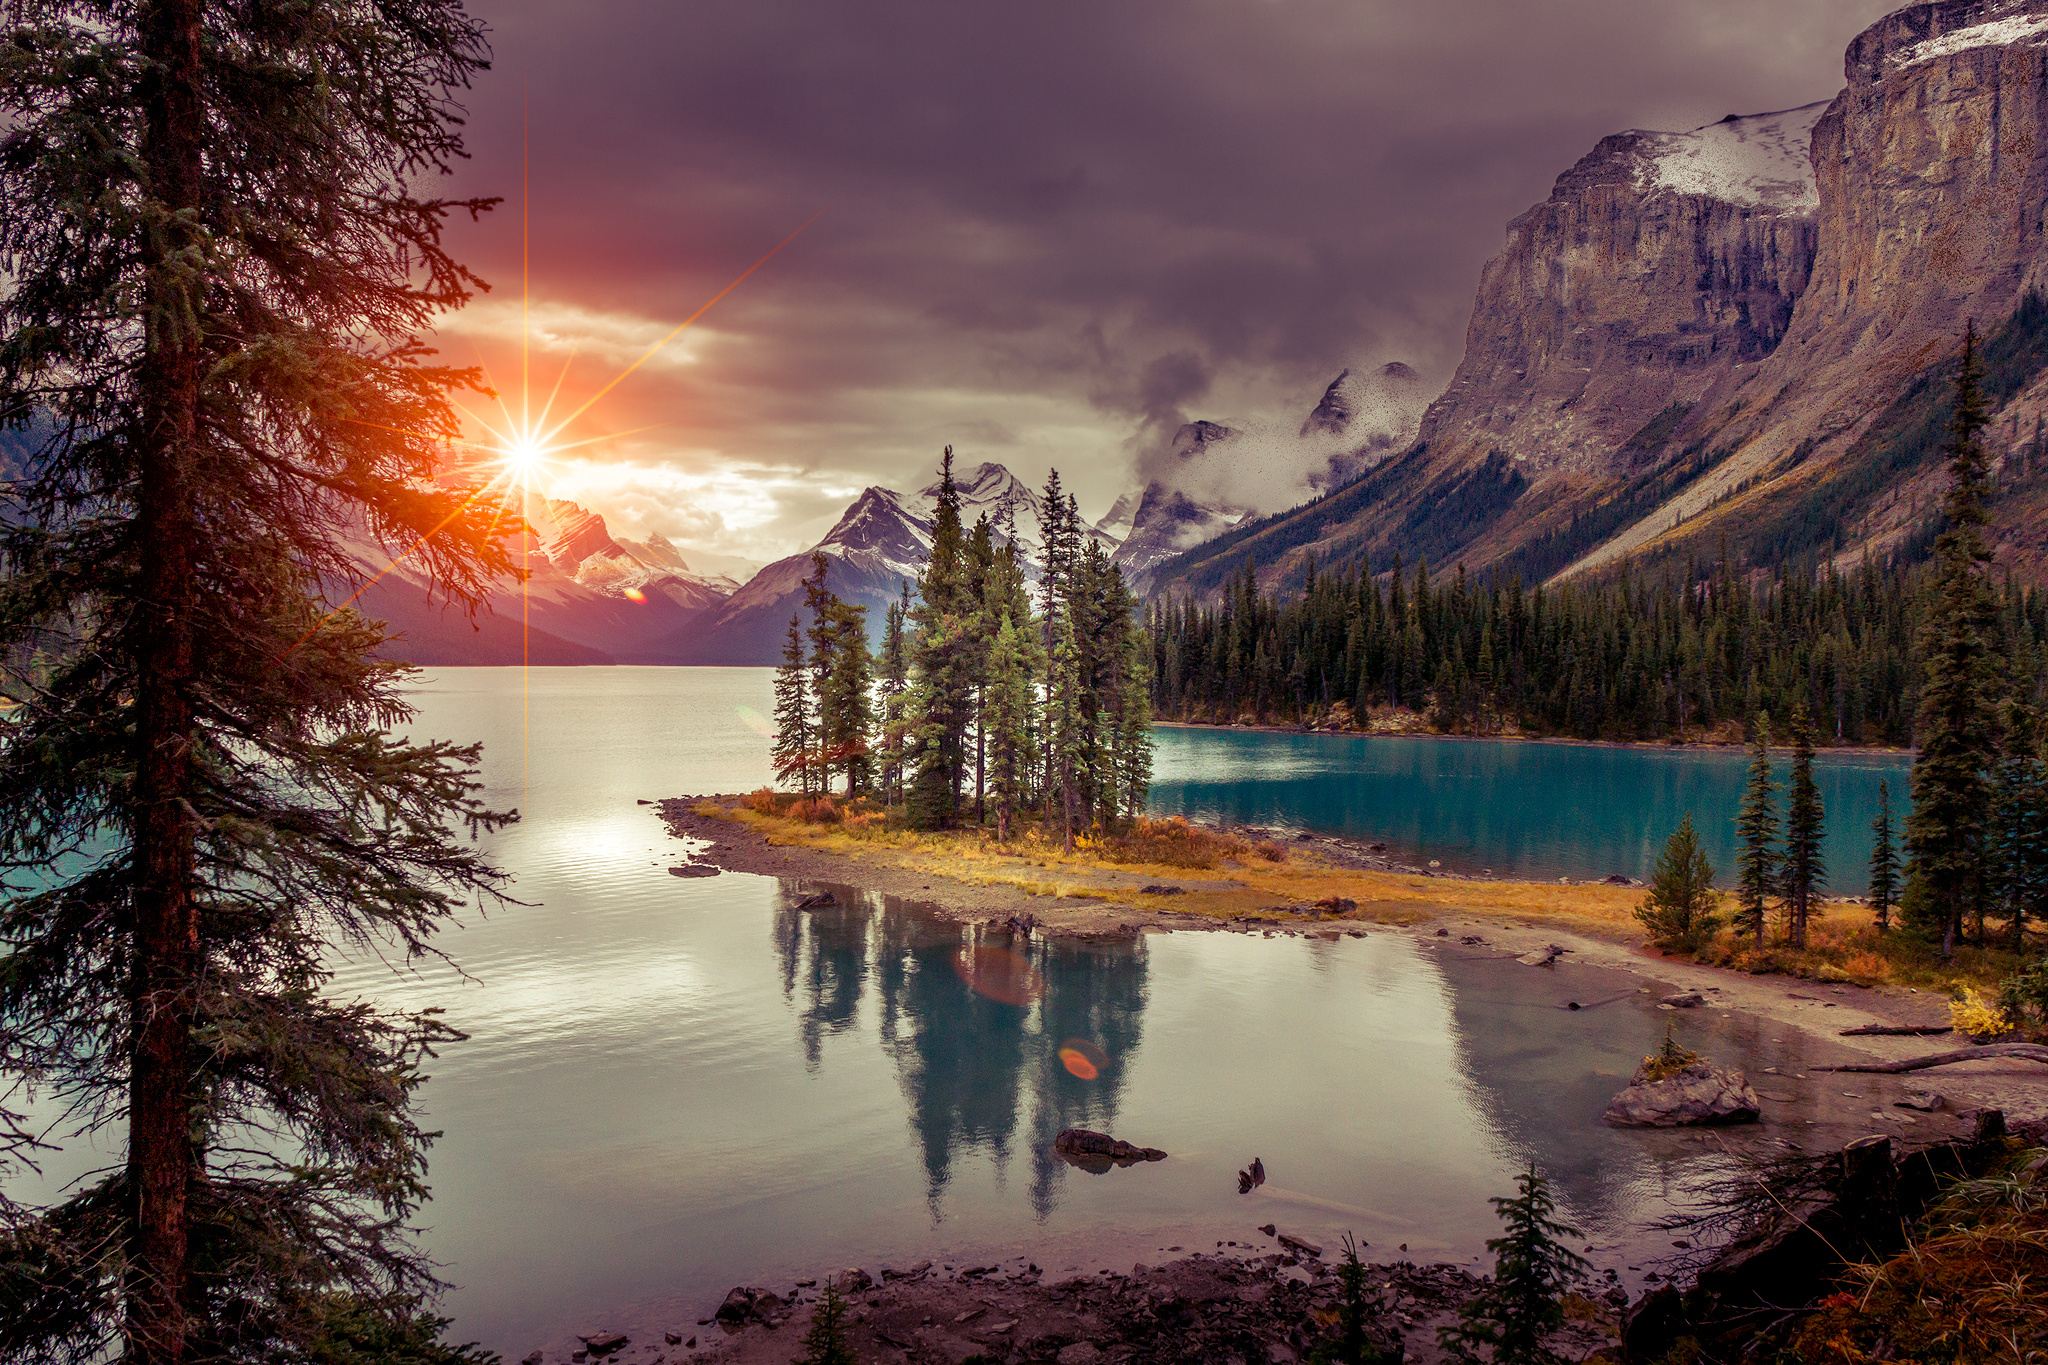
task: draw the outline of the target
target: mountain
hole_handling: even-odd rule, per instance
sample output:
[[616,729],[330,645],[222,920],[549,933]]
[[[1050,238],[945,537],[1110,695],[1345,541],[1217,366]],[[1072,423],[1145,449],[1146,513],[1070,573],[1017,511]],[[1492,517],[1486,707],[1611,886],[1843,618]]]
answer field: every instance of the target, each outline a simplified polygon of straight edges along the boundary
[[[867,605],[869,635],[878,641],[887,605],[898,600],[902,584],[916,582],[930,549],[939,488],[936,481],[913,496],[873,486],[864,490],[817,546],[766,566],[711,614],[679,629],[650,650],[665,663],[759,665],[779,662],[789,619],[802,611],[801,581],[810,573],[813,550],[829,556],[827,585],[843,599]],[[1042,499],[1001,464],[985,462],[955,476],[963,523],[970,531],[980,517],[987,514],[998,545],[1017,542],[1029,577],[1035,581],[1042,567]],[[1116,543],[1098,527],[1087,532],[1110,550]]]
[[1543,580],[1632,563],[1642,569],[1730,555],[1753,565],[1924,547],[1943,481],[1938,450],[1954,353],[1969,318],[1988,336],[2001,488],[1993,518],[2005,560],[2031,579],[2048,563],[2048,487],[2033,478],[2032,436],[2048,404],[2048,308],[2026,301],[2048,278],[2048,1],[1936,0],[1902,8],[1858,34],[1845,55],[1846,87],[1830,101],[1675,133],[1635,131],[1611,135],[1559,178],[1549,198],[1508,224],[1506,246],[1481,275],[1461,366],[1406,452],[1303,508],[1246,524],[1160,568],[1164,591],[1210,596],[1249,559],[1271,582],[1312,552],[1325,564],[1369,553],[1382,568],[1392,554]]
[[693,573],[673,544],[657,534],[642,542],[614,540],[601,516],[570,501],[536,498],[528,505],[527,524],[531,532],[514,551],[530,575],[524,585],[504,580],[490,592],[489,611],[472,620],[429,599],[424,579],[404,563],[391,567],[389,553],[364,539],[354,551],[366,577],[385,572],[355,603],[365,614],[389,622],[397,636],[383,652],[421,664],[567,664],[667,662],[655,644],[724,602],[739,586],[727,577]]
[[1413,441],[1427,398],[1421,379],[1412,368],[1396,360],[1360,376],[1345,368],[1328,386],[1295,432],[1253,432],[1202,419],[1182,425],[1142,490],[1119,501],[1099,526],[1112,534],[1121,529],[1127,503],[1129,522],[1114,556],[1136,593],[1150,592],[1160,566],[1238,526],[1255,514],[1254,502],[1281,492],[1295,502],[1355,477]]

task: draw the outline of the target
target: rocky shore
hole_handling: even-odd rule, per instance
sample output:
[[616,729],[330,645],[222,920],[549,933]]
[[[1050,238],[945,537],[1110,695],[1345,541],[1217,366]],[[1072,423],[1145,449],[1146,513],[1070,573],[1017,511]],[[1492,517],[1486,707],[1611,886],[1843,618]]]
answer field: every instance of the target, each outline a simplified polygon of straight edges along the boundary
[[[1265,1233],[1260,1245],[1226,1243],[1190,1254],[1175,1246],[1166,1262],[1118,1271],[1049,1273],[1026,1258],[984,1265],[918,1263],[873,1274],[855,1267],[832,1277],[848,1304],[846,1341],[861,1362],[963,1365],[974,1360],[1077,1365],[1257,1365],[1304,1360],[1336,1330],[1340,1297],[1335,1250]],[[740,1365],[784,1365],[797,1355],[825,1286],[809,1279],[787,1288],[735,1287],[713,1315],[648,1341],[617,1341],[619,1333],[597,1332],[577,1359],[615,1361],[627,1365],[713,1360]],[[1440,1359],[1436,1334],[1480,1288],[1482,1282],[1457,1265],[1398,1262],[1367,1266],[1366,1298],[1376,1304],[1368,1334],[1378,1348],[1425,1365]],[[1613,1340],[1620,1321],[1618,1307],[1599,1285],[1588,1285],[1555,1345],[1567,1358],[1580,1359]]]

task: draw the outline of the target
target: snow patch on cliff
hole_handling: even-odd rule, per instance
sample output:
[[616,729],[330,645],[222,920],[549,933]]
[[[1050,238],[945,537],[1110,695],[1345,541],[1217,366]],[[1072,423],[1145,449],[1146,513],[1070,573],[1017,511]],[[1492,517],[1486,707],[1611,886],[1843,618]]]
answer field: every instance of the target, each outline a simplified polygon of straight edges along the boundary
[[1730,118],[1688,133],[1651,134],[1644,150],[1649,159],[1646,190],[1666,189],[1685,194],[1707,196],[1730,202],[1809,212],[1818,208],[1818,194],[1809,154],[1812,128],[1829,104],[1828,100],[1790,110]]
[[2048,31],[2048,15],[2019,15],[1977,24],[1934,36],[1900,50],[1894,57],[1895,67],[1901,67],[1979,47],[2011,45],[2037,38]]

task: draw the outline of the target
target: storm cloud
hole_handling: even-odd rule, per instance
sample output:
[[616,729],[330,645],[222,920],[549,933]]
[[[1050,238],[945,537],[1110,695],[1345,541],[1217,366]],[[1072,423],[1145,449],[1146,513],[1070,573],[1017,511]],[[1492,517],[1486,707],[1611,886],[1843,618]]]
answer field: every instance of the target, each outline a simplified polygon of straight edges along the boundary
[[967,462],[998,459],[1035,482],[1053,465],[1097,515],[1182,419],[1297,424],[1337,371],[1403,359],[1438,389],[1460,356],[1472,290],[1504,227],[1603,135],[1629,127],[1676,129],[1832,96],[1848,39],[1894,5],[1868,0],[1399,0],[1045,0],[1013,6],[981,0],[716,0],[576,3],[480,0],[496,63],[468,95],[470,152],[453,189],[509,197],[505,208],[450,241],[496,288],[442,332],[450,359],[483,359],[501,393],[518,388],[522,128],[530,180],[532,379],[537,404],[573,352],[564,399],[579,401],[804,221],[813,224],[671,346],[591,409],[567,435],[620,434],[576,452],[562,482],[633,534],[661,529],[691,549],[767,559],[810,543],[861,485],[915,486],[949,442]]

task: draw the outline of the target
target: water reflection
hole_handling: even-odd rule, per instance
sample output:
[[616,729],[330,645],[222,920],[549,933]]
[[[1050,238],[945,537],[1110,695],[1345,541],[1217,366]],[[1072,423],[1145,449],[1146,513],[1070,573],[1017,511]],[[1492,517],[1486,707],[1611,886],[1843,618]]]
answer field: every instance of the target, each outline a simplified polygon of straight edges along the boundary
[[786,998],[795,1006],[799,1044],[810,1071],[820,1064],[822,1038],[854,1029],[870,982],[876,998],[879,1044],[894,1062],[926,1180],[926,1198],[934,1223],[944,1218],[943,1199],[957,1162],[967,1151],[985,1151],[1001,1179],[1020,1140],[1029,1152],[1029,1200],[1039,1222],[1051,1216],[1067,1166],[1052,1150],[1058,1132],[1068,1127],[1112,1128],[1126,1077],[1139,1049],[1146,996],[1146,959],[1139,939],[1045,940],[999,928],[951,923],[874,893],[836,885],[831,907],[800,911],[792,906],[814,887],[784,880],[771,930]]

